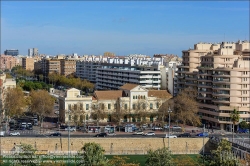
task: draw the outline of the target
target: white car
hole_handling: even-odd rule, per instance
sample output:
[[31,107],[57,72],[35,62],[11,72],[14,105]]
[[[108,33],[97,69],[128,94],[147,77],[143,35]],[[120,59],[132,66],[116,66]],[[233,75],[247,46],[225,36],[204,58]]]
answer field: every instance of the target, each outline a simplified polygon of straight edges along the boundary
[[135,132],[132,134],[137,135],[141,135],[145,134],[141,131],[137,131],[139,132]]
[[64,129],[66,130],[64,131],[69,131],[67,130],[72,131],[76,131],[76,128],[74,127],[68,127]]
[[8,135],[13,136],[17,136],[21,134],[18,132],[12,132]]
[[117,134],[115,133],[107,133],[108,136],[115,136]]
[[153,132],[149,132],[147,133],[143,134],[146,136],[152,136],[156,134]]
[[172,128],[175,129],[181,129],[181,127],[179,126],[174,125]]
[[166,134],[165,138],[177,138],[177,136],[175,135],[169,134],[171,135]]

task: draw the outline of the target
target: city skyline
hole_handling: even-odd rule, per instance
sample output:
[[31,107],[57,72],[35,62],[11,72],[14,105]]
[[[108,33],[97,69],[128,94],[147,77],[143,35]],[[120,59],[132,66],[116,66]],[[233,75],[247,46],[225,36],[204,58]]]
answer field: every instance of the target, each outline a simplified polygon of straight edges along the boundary
[[215,2],[178,2],[164,1],[160,2],[144,1],[133,2],[127,1],[108,1],[100,2],[78,1],[68,2],[64,1],[42,2],[41,1],[33,2],[28,1],[24,2],[3,1],[1,4],[1,54],[7,49],[19,49],[20,55],[28,55],[28,48],[38,48],[40,53],[49,55],[78,53],[79,55],[88,54],[100,55],[107,51],[115,53],[117,55],[126,55],[135,53],[148,55],[159,54],[175,54],[181,57],[181,51],[187,48],[192,47],[194,43],[201,42],[215,42],[245,40],[249,40],[249,1],[233,2],[229,1]]

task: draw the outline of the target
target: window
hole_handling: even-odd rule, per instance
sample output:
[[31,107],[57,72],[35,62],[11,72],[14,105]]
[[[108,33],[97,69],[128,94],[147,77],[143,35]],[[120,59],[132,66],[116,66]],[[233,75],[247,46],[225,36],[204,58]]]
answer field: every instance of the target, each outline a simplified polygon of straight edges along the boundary
[[146,104],[144,102],[142,106],[144,110],[145,108],[146,110]]
[[117,109],[117,104],[114,104],[114,109]]
[[80,110],[83,110],[83,105],[84,104],[80,103]]
[[140,104],[139,102],[138,106],[138,110],[140,110],[141,109]]
[[127,109],[127,104],[124,104],[124,107],[126,111]]
[[68,104],[68,110],[72,109],[71,108],[71,104]]
[[247,71],[243,71],[243,75],[247,75],[248,72]]
[[111,104],[108,104],[108,109],[111,109]]
[[159,108],[159,102],[156,103],[157,108]]
[[89,110],[89,104],[86,104],[86,110]]
[[247,78],[242,78],[242,81],[247,81]]
[[133,96],[133,99],[135,99],[135,96]]
[[74,104],[74,110],[77,110],[77,104]]
[[243,84],[243,88],[247,88],[247,84]]
[[135,104],[133,104],[133,108],[135,111]]
[[153,109],[153,103],[150,103],[150,109]]
[[136,98],[137,100],[137,95]]

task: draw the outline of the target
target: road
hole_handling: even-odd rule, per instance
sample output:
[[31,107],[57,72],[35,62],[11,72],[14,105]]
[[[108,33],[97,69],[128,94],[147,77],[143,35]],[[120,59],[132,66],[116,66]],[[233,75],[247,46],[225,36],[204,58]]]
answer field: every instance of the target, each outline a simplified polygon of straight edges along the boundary
[[[51,137],[50,134],[55,132],[57,131],[49,130],[42,130],[42,133],[40,133],[40,130],[25,130],[23,131],[18,131],[20,134],[20,136],[10,136],[7,134],[6,133],[5,137]],[[108,137],[127,138],[164,138],[167,132],[157,131],[155,131],[156,136],[149,136],[137,135],[133,135],[133,133],[118,132],[117,131],[115,136],[108,136]],[[78,131],[74,132],[70,132],[70,137],[75,138],[88,138],[93,137],[98,133],[85,133]],[[240,141],[250,144],[249,134],[248,133],[246,134],[234,134],[234,139]],[[219,133],[211,133],[210,136],[232,138],[232,134],[230,133],[223,134]],[[62,135],[62,137],[68,137],[68,132],[66,131],[60,131],[60,132]],[[192,138],[197,138],[195,135],[199,133],[191,133]],[[182,133],[172,133],[178,137],[178,135]],[[152,130],[148,130],[143,133],[145,133],[150,131]]]

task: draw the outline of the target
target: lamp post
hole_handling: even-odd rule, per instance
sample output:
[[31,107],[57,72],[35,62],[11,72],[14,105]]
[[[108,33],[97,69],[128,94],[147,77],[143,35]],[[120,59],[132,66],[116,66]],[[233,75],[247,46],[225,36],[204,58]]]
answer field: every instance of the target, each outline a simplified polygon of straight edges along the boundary
[[70,118],[70,112],[72,111],[68,110],[68,166],[70,165],[69,160],[70,162],[70,121],[69,116]]
[[168,110],[169,118],[169,123],[168,130],[169,128],[168,135],[168,147],[170,151],[170,114],[172,111],[170,108],[170,106]]

